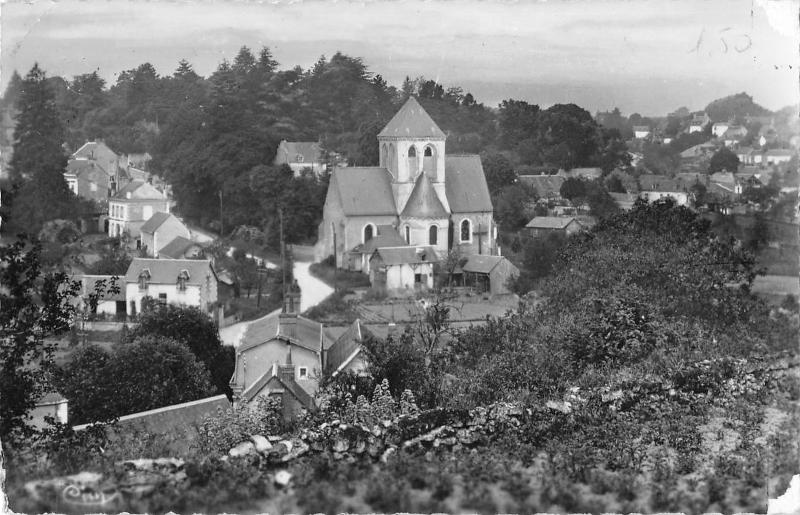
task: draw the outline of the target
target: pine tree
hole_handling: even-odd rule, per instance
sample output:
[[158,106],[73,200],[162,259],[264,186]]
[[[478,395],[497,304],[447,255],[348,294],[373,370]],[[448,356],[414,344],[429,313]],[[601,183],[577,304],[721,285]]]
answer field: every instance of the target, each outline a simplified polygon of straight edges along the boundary
[[53,92],[47,85],[44,71],[35,64],[23,81],[16,107],[19,112],[14,134],[13,154],[10,166],[15,192],[9,221],[17,228],[36,233],[45,221],[60,218],[73,218],[77,213],[77,203],[64,178],[67,158],[63,150],[64,130],[59,118]]

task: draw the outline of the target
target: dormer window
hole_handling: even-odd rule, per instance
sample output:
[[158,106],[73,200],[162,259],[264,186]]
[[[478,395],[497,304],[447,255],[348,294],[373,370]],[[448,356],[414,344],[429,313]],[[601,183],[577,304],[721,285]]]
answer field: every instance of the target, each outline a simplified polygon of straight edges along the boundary
[[146,290],[148,286],[148,282],[151,276],[149,269],[145,268],[140,273],[138,277],[139,289],[142,290]]
[[177,287],[179,291],[186,291],[186,285],[190,277],[188,271],[184,269],[179,273],[177,280]]
[[300,163],[304,162],[304,157],[302,155],[298,154],[296,157],[296,162],[300,162]]

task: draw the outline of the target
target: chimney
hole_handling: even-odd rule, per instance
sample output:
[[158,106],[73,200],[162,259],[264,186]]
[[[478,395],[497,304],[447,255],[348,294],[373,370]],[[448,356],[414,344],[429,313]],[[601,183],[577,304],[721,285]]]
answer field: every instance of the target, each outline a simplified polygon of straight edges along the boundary
[[291,354],[291,344],[288,347],[288,352],[286,360],[286,364],[282,365],[278,365],[278,374],[280,379],[284,381],[290,382],[295,380],[295,368],[292,363]]
[[300,310],[301,291],[296,279],[287,289],[284,295],[283,304],[283,314],[291,314],[296,315]]

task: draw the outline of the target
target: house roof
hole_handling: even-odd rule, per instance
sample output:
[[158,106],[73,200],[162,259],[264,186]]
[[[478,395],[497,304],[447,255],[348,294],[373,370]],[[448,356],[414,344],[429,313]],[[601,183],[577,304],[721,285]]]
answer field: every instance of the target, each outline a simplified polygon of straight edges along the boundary
[[677,181],[671,178],[665,176],[652,174],[643,174],[638,177],[641,192],[642,191],[679,191],[681,190]]
[[574,217],[561,217],[542,216],[538,217],[535,217],[526,224],[526,228],[547,229],[563,229],[573,222],[579,223]]
[[421,173],[417,179],[410,196],[401,214],[403,217],[426,218],[440,219],[441,218],[447,218],[448,214],[431,184],[427,174]]
[[439,259],[434,249],[428,246],[401,246],[397,247],[386,247],[376,249],[372,256],[379,256],[383,263],[388,266],[406,264],[412,264],[429,263],[438,261]]
[[447,136],[438,126],[414,97],[410,97],[407,101],[388,123],[378,135],[379,138],[384,137],[417,138],[443,139]]
[[463,271],[468,272],[489,274],[496,266],[506,258],[501,256],[481,255],[471,255],[465,264],[461,267]]
[[596,167],[579,167],[577,168],[573,168],[565,173],[566,177],[581,177],[589,179],[594,179],[598,178],[602,176],[602,168]]
[[636,132],[648,132],[651,130],[649,126],[634,126],[633,129]]
[[147,233],[153,233],[164,223],[171,217],[177,219],[171,214],[163,212],[157,212],[140,227],[140,232]]
[[113,175],[113,171],[109,171],[104,168],[98,163],[96,161],[84,159],[71,159],[67,164],[66,169],[67,173],[73,173],[77,175],[95,168],[101,170],[108,175]]
[[50,391],[46,393],[35,402],[37,406],[57,404],[63,402],[67,402],[66,398],[56,391]]
[[326,351],[325,368],[328,371],[337,371],[347,365],[360,351],[361,347],[361,343],[365,337],[372,333],[362,325],[360,319],[356,319],[336,340],[334,344]]
[[166,245],[159,251],[159,256],[174,259],[178,259],[182,258],[187,250],[194,246],[200,246],[198,243],[181,236],[177,236]]
[[766,156],[788,156],[790,157],[795,155],[795,151],[794,151],[790,149],[774,149],[766,151]]
[[249,387],[243,393],[243,397],[248,401],[252,400],[260,391],[266,387],[273,387],[278,386],[284,388],[292,394],[301,404],[307,408],[311,408],[314,406],[312,397],[294,380],[288,380],[282,377],[274,368],[270,368],[267,372],[260,377]]
[[291,142],[283,140],[279,146],[279,150],[285,153],[286,162],[298,162],[297,156],[302,156],[302,163],[315,163],[320,161],[322,150],[320,144],[317,142]]
[[520,175],[519,177],[520,181],[533,187],[539,197],[560,196],[560,189],[566,178],[562,176],[554,175]]
[[95,159],[102,153],[115,157],[119,156],[102,141],[88,141],[72,154],[72,157],[78,158]]
[[479,212],[489,212],[493,211],[492,203],[481,162],[480,156],[476,155],[445,155],[446,196],[451,212],[456,213]]
[[104,287],[100,290],[103,294],[101,301],[125,301],[125,282],[118,277],[116,281],[116,286],[119,290],[116,294],[108,293],[112,280],[116,276],[106,275],[82,275],[73,278],[81,282],[81,296],[86,296],[95,292],[97,283],[101,281],[105,281]]
[[391,182],[391,174],[385,168],[373,167],[336,167],[332,175],[330,185],[339,197],[342,208],[346,215],[393,215],[397,214]]
[[711,174],[709,178],[710,182],[715,183],[727,183],[734,184],[736,181],[735,176],[730,172],[718,172]]
[[150,275],[148,282],[155,284],[176,284],[177,278],[182,271],[186,270],[190,276],[185,284],[199,286],[205,284],[206,276],[211,276],[216,282],[216,278],[210,260],[161,259],[134,258],[129,266],[125,278],[126,283],[138,283],[140,273],[146,269]]
[[165,200],[165,195],[151,184],[143,181],[133,181],[122,188],[115,194],[113,198],[119,200],[123,200],[128,198],[128,194],[130,193],[130,198],[142,200]]
[[354,251],[369,255],[373,253],[375,249],[382,247],[391,247],[402,246],[407,243],[392,225],[378,225],[377,230],[378,234],[365,243],[364,244],[360,244],[353,249]]
[[[239,347],[240,352],[276,339],[280,339],[314,352],[319,352],[322,335],[321,324],[301,316],[293,315],[276,314],[271,316],[264,317],[248,324],[241,338],[241,343]],[[287,325],[288,317],[292,318],[291,323]]]

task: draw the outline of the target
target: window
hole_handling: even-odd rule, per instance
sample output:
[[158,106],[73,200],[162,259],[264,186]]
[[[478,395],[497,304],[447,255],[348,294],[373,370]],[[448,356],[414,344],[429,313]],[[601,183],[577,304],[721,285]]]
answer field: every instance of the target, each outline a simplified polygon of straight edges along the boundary
[[429,146],[427,146],[424,151],[424,157],[432,157],[433,155],[432,148]]
[[410,146],[408,152],[408,156],[409,158],[413,158],[416,157],[416,150],[414,146]]
[[423,274],[421,274],[417,273],[416,275],[415,273],[415,283],[420,284],[418,283],[422,283],[422,280]]
[[438,228],[436,225],[432,225],[429,229],[429,244],[432,245],[437,245],[438,241]]
[[303,161],[304,163],[304,156],[300,154],[297,154],[296,158],[296,162],[302,163]]
[[96,183],[92,182],[91,184],[90,182],[90,191],[95,192],[96,192],[98,188]]
[[143,219],[146,220],[150,219],[153,215],[153,210],[152,206],[144,206],[143,211]]
[[186,284],[189,278],[189,274],[187,270],[181,270],[178,276],[177,281],[177,287],[179,291],[186,291]]
[[409,226],[405,226],[405,237],[407,244],[410,244],[410,228]]
[[299,367],[299,378],[302,379],[307,379],[308,377],[308,368],[306,367]]
[[469,219],[465,219],[461,222],[460,231],[460,242],[471,242],[471,224]]
[[167,304],[167,294],[165,293],[159,293],[158,300],[159,305],[164,306]]
[[374,229],[372,224],[368,224],[364,227],[363,242],[365,243],[372,239],[374,235]]
[[143,269],[140,273],[138,277],[139,289],[142,290],[146,290],[147,288],[147,284],[150,277],[150,274],[148,269]]

